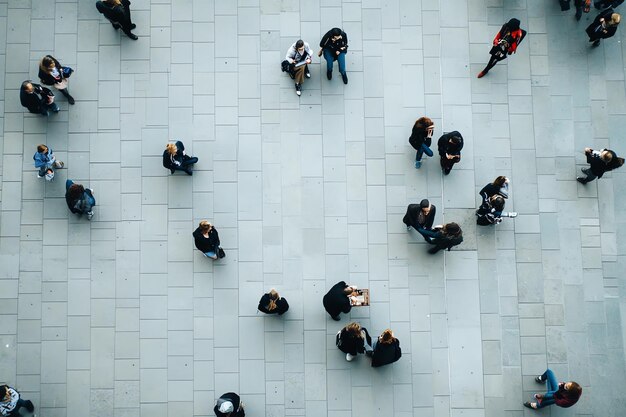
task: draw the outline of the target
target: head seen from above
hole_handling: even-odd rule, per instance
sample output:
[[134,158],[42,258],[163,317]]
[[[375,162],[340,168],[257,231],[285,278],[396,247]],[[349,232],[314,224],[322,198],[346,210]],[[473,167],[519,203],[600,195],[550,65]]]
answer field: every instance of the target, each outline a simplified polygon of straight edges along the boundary
[[40,68],[45,72],[46,72],[50,73],[56,66],[54,59],[49,55],[45,55],[42,59],[40,63]]
[[389,329],[385,329],[382,333],[380,337],[380,343],[387,344],[392,344],[395,339],[393,332]]
[[209,222],[205,220],[202,220],[199,224],[199,226],[203,233],[206,233],[210,231],[212,227],[212,224]]
[[45,144],[41,144],[37,146],[37,152],[40,153],[46,153],[48,152],[48,148]]

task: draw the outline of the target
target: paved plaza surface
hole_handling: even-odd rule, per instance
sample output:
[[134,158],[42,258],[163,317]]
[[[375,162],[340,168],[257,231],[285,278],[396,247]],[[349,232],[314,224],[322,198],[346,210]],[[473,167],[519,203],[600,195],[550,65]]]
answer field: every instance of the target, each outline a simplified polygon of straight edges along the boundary
[[[93,0],[0,0],[0,192],[0,378],[35,403],[38,417],[210,416],[216,398],[228,390],[240,393],[248,416],[377,417],[626,416],[624,342],[626,314],[625,254],[626,167],[583,187],[574,180],[584,164],[583,147],[609,147],[626,154],[625,27],[598,48],[590,49],[584,31],[596,10],[576,22],[573,10],[563,14],[554,0],[133,0],[132,11],[139,41],[128,40],[97,13]],[[330,83],[317,55],[300,99],[279,65],[289,45],[302,36],[317,53],[320,37],[333,26],[340,26],[349,34],[348,85],[344,86],[336,69]],[[76,70],[69,83],[75,106],[57,93],[62,112],[47,118],[27,113],[19,103],[19,86],[24,79],[37,80],[38,59],[49,53]],[[353,319],[375,335],[390,326],[400,340],[404,356],[394,365],[373,369],[364,355],[352,363],[334,346],[335,333]],[[444,178],[436,158],[426,158],[420,171],[413,167],[414,152],[408,143],[411,126],[423,114],[436,121],[435,135],[458,129],[466,139],[461,162]],[[450,252],[428,255],[426,243],[400,221],[407,205],[428,197],[438,208],[435,225],[455,220],[463,226],[465,242]],[[571,409],[527,410],[521,404],[541,389],[532,379],[549,365],[561,380],[575,380],[583,386],[582,399]],[[521,213],[495,227],[475,227],[476,192],[498,175],[507,175],[512,183],[507,209]],[[371,290],[372,303],[335,322],[323,311],[321,298],[340,279]],[[514,55],[478,81],[495,32],[513,16],[530,32]],[[94,188],[97,204],[92,222],[69,213],[63,196],[66,177]],[[160,165],[164,144],[178,138],[199,161],[193,176],[171,174]],[[216,224],[227,257],[214,263],[194,248],[191,233],[202,218]],[[47,143],[66,164],[52,184],[37,178],[32,156],[38,143]],[[273,286],[292,306],[283,317],[265,316],[255,311],[259,297]]]

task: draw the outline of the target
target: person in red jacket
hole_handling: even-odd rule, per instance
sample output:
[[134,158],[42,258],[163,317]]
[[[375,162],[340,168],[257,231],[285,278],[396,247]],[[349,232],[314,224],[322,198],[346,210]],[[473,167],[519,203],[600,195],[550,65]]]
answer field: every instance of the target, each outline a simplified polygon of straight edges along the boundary
[[520,20],[513,18],[506,22],[502,27],[494,39],[492,48],[490,51],[491,57],[486,67],[476,77],[481,78],[488,73],[488,71],[500,61],[506,59],[507,55],[515,53],[518,46],[526,35],[526,31],[520,28]]
[[582,389],[578,383],[572,381],[566,382],[558,382],[552,370],[548,369],[542,375],[536,376],[535,381],[540,384],[547,383],[547,392],[544,394],[534,394],[535,402],[525,402],[523,406],[533,409],[539,409],[554,404],[560,407],[567,408],[575,404],[579,399],[582,393]]

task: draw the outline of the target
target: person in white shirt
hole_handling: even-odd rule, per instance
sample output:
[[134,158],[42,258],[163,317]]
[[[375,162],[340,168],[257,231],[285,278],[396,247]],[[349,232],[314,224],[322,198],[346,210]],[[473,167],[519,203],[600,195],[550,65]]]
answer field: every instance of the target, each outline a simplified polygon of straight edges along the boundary
[[291,78],[295,80],[296,95],[300,96],[301,94],[302,83],[304,82],[304,78],[310,78],[311,76],[308,67],[312,60],[312,51],[308,43],[300,39],[292,45],[290,47],[287,52],[285,59],[289,64],[289,73]]

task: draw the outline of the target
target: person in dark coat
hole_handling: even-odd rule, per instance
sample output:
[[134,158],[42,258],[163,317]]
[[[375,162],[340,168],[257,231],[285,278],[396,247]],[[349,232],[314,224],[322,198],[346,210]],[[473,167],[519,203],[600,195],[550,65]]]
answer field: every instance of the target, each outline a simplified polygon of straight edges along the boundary
[[323,298],[323,304],[325,309],[335,322],[340,320],[339,315],[341,313],[349,313],[352,305],[351,297],[357,289],[356,286],[349,286],[343,280],[333,286]]
[[592,42],[592,46],[595,47],[599,46],[601,39],[607,39],[614,36],[622,17],[611,8],[609,8],[599,13],[591,24],[585,29],[589,37],[589,42]]
[[504,176],[498,176],[493,182],[486,185],[480,190],[479,194],[482,199],[483,204],[491,197],[495,195],[500,195],[505,198],[508,198],[509,194],[509,179]]
[[432,245],[435,245],[428,252],[435,255],[439,250],[446,249],[450,250],[454,246],[458,245],[463,242],[462,230],[457,223],[452,222],[441,226],[436,226],[431,230],[421,229],[417,229],[418,232],[424,236],[425,240]]
[[93,216],[93,208],[96,204],[96,201],[93,195],[93,190],[85,187],[83,185],[74,183],[73,181],[68,179],[66,182],[66,192],[65,197],[68,207],[72,213],[80,215],[86,214],[89,221]]
[[415,169],[419,169],[421,166],[421,160],[424,153],[431,158],[434,155],[430,147],[432,143],[432,137],[434,130],[434,124],[430,118],[426,117],[421,117],[414,124],[411,135],[409,138],[409,142],[416,151]]
[[[371,338],[366,329],[358,324],[353,322],[347,325],[336,334],[336,344],[339,349],[346,354],[346,360],[351,361],[360,353],[371,352]],[[366,347],[366,342],[367,344],[367,350]]]
[[33,83],[29,80],[23,82],[20,91],[20,101],[22,106],[27,108],[32,113],[41,114],[47,116],[49,115],[49,111],[53,111],[55,113],[59,112],[59,107],[54,101],[54,95],[51,90],[38,84]]
[[373,346],[372,360],[371,367],[378,367],[396,362],[400,359],[402,354],[399,340],[393,336],[393,332],[389,329],[387,329],[374,341]]
[[477,78],[481,78],[487,74],[498,62],[504,60],[509,55],[516,53],[517,48],[527,34],[526,30],[520,29],[520,20],[513,18],[502,26],[500,30],[496,35],[493,41],[493,45],[490,51],[491,57],[486,67],[478,74]]
[[131,30],[136,28],[136,25],[132,23],[130,9],[130,0],[104,0],[96,2],[96,9],[110,21],[114,29],[121,29],[130,38],[134,40],[139,38],[131,32]]
[[245,412],[241,401],[239,395],[233,392],[228,392],[219,397],[214,408],[215,415],[218,417],[245,417]]
[[501,195],[495,194],[484,201],[476,212],[477,220],[477,224],[483,226],[494,224],[498,224],[502,221],[502,217],[508,217],[512,218],[517,217],[517,212],[504,212],[505,200]]
[[346,71],[345,56],[348,49],[348,38],[346,33],[339,28],[335,27],[328,31],[321,40],[319,45],[321,49],[318,54],[319,57],[323,54],[327,64],[327,76],[328,80],[332,79],[333,64],[336,59],[338,61],[339,71],[342,76],[343,83],[348,84],[348,79]]
[[620,167],[624,164],[624,158],[618,157],[614,151],[608,149],[604,149],[597,151],[587,147],[584,151],[586,156],[587,162],[591,166],[588,168],[582,168],[581,171],[587,176],[583,177],[577,177],[577,181],[584,184],[597,178],[601,178],[604,173]]
[[164,152],[163,153],[163,166],[168,169],[174,174],[176,170],[180,170],[184,171],[189,175],[193,175],[193,165],[198,162],[198,158],[189,156],[185,153],[185,149],[183,144],[180,140],[175,143],[168,143]]
[[199,224],[199,226],[193,233],[194,240],[196,248],[202,252],[206,256],[214,260],[218,259],[218,257],[220,246],[220,241],[218,233],[214,226],[209,222],[203,219]]
[[449,133],[442,135],[438,141],[438,149],[440,157],[440,163],[445,175],[449,174],[454,164],[459,162],[461,159],[461,151],[463,147],[463,137],[457,130]]
[[594,2],[594,5],[596,9],[600,9],[600,10],[608,8],[615,8],[622,4],[625,0],[599,0]]
[[285,313],[289,309],[289,305],[286,299],[281,297],[275,289],[271,289],[269,293],[264,294],[259,301],[258,310],[266,314],[276,314],[281,315]]
[[76,100],[69,94],[68,87],[68,80],[73,71],[70,67],[63,67],[55,58],[50,55],[45,55],[40,62],[38,75],[42,83],[46,85],[53,86],[66,97],[70,105],[74,105]]
[[567,408],[575,404],[579,399],[582,394],[582,387],[577,383],[573,381],[565,382],[558,382],[552,370],[548,369],[542,374],[536,377],[535,382],[542,384],[547,383],[547,392],[544,394],[536,394],[532,397],[536,398],[536,402],[525,402],[523,405],[528,408],[535,409],[539,409],[554,404],[560,407]]
[[424,199],[418,204],[411,204],[407,207],[407,211],[403,219],[404,224],[406,225],[408,230],[412,227],[417,230],[422,229],[431,230],[433,224],[436,212],[436,207],[430,203],[428,199]]

